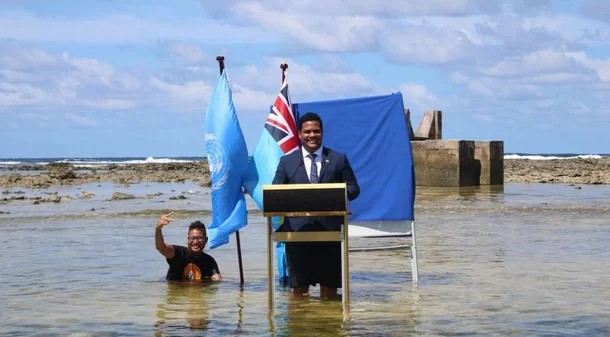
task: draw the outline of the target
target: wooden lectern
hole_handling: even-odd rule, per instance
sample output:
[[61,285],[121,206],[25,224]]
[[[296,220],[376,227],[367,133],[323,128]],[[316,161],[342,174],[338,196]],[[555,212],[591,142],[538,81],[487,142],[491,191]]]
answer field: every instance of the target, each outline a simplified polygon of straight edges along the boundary
[[[349,320],[349,278],[348,211],[347,207],[348,201],[345,183],[332,183],[330,184],[302,184],[268,185],[263,186],[263,214],[267,219],[268,236],[267,243],[268,285],[268,299],[270,313],[273,313],[274,303],[274,298],[273,246],[272,241],[285,242],[341,241],[342,269],[342,290],[343,320]],[[289,217],[296,216],[344,216],[343,229],[339,231],[291,232],[274,232],[271,220],[275,216]]]

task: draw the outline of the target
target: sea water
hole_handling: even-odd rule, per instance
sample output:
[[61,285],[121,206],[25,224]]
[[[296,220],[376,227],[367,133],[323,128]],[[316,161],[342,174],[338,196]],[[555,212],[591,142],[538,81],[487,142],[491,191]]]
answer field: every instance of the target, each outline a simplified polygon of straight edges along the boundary
[[[251,203],[248,226],[240,231],[245,284],[240,285],[235,237],[226,245],[208,252],[218,260],[224,280],[214,284],[167,283],[164,278],[168,265],[154,247],[154,225],[161,212],[174,210],[176,221],[164,228],[166,243],[185,244],[188,224],[197,219],[210,223],[210,191],[206,188],[187,183],[122,185],[96,184],[38,190],[10,189],[7,195],[20,191],[29,196],[53,193],[64,197],[60,203],[33,204],[32,199],[0,203],[0,307],[0,336],[419,336],[610,336],[610,215],[610,186],[527,184],[509,183],[502,187],[418,188],[415,209],[420,279],[419,287],[413,287],[409,255],[401,250],[350,254],[351,298],[351,319],[343,323],[340,301],[319,300],[319,288],[313,288],[309,300],[290,300],[288,290],[277,286],[275,295],[276,309],[270,314],[267,306],[266,221]],[[110,201],[114,191],[135,194],[136,200]],[[83,199],[83,191],[94,195]],[[387,245],[398,243],[394,238]]]

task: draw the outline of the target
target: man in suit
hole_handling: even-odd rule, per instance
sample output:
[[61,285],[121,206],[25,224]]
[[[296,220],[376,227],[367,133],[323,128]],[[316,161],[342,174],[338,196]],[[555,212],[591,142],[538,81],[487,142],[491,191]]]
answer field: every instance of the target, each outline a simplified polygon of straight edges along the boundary
[[[295,151],[281,158],[272,184],[340,183],[344,182],[347,186],[347,198],[352,200],[359,196],[360,190],[354,173],[345,154],[333,150],[322,146],[323,132],[323,122],[317,113],[308,112],[299,119],[298,129],[301,146],[300,151]],[[291,295],[299,297],[308,294],[310,284],[314,286],[320,283],[320,297],[336,297],[337,289],[341,287],[341,250],[339,242],[288,242],[286,246],[286,253],[290,276]],[[339,231],[343,222],[343,216],[327,216],[325,217],[286,217],[279,231]]]

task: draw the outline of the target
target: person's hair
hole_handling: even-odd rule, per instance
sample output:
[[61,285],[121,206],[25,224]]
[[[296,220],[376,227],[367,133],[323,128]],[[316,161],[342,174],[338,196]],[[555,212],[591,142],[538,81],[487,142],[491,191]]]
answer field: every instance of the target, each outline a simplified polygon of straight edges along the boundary
[[207,236],[206,228],[204,223],[200,221],[196,221],[192,223],[191,223],[189,227],[188,233],[195,229],[201,231],[206,238]]
[[299,118],[299,124],[298,128],[299,132],[301,130],[304,123],[307,122],[311,121],[315,121],[319,122],[320,127],[323,131],[323,123],[320,117],[317,113],[313,112],[307,112]]

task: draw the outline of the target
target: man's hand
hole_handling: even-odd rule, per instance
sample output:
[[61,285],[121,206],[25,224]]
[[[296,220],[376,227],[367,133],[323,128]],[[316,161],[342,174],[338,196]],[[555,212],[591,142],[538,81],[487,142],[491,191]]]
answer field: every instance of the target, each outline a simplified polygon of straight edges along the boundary
[[166,214],[165,214],[160,217],[156,225],[156,229],[159,230],[163,228],[166,225],[175,220],[172,218],[173,212],[171,212]]
[[156,228],[155,235],[155,246],[158,251],[164,256],[169,259],[173,258],[175,252],[173,246],[165,244],[162,231],[163,227],[173,221],[175,220],[172,218],[173,212],[162,215],[159,219],[155,227]]

